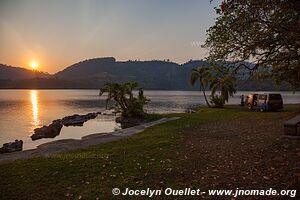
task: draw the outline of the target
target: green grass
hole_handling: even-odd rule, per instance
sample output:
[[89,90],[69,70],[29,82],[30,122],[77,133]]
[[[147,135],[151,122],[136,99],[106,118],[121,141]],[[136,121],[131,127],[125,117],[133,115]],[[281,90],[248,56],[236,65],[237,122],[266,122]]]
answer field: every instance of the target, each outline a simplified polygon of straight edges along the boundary
[[[123,189],[127,188],[143,189],[148,187],[154,189],[158,189],[165,186],[181,186],[185,184],[177,181],[181,180],[171,171],[177,166],[182,165],[177,152],[183,149],[182,144],[186,136],[186,129],[199,127],[203,124],[214,121],[222,121],[233,118],[246,117],[251,113],[236,107],[229,107],[224,109],[200,109],[196,114],[171,114],[162,116],[175,117],[182,117],[177,120],[149,128],[143,132],[126,139],[95,146],[82,150],[66,153],[57,154],[50,156],[18,161],[8,164],[0,165],[0,199],[41,199],[45,200],[50,199],[78,199],[80,196],[83,199],[110,199],[114,198],[111,192],[112,188],[118,187]],[[292,110],[295,108],[288,108]]]

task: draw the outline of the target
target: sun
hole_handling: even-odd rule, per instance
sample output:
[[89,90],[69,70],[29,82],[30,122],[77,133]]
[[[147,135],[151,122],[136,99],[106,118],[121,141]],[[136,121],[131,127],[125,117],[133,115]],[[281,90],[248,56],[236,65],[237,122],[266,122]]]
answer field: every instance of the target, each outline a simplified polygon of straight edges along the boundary
[[36,61],[32,61],[34,62],[31,62],[30,67],[34,70],[36,70],[39,66],[39,65]]

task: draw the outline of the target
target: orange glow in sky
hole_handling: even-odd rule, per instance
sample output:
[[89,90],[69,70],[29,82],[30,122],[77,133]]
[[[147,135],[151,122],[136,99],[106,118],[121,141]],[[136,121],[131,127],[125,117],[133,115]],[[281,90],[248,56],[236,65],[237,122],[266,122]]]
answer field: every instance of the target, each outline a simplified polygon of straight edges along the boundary
[[[203,44],[206,37],[206,30],[213,25],[217,16],[214,7],[219,6],[222,0],[204,1],[191,0],[187,2],[183,1],[107,1],[103,0],[93,1],[75,1],[71,0],[57,1],[15,0],[17,1],[0,0],[0,63],[18,67],[25,67],[29,69],[55,73],[62,70],[71,65],[87,59],[105,57],[115,57],[118,61],[137,60],[162,60],[167,59],[179,63],[184,63],[190,60],[204,59],[208,54],[208,50],[197,45],[193,46],[192,43]],[[36,64],[30,63],[35,60]]]
[[30,67],[34,70],[36,70],[39,66],[39,65],[36,61],[32,61],[30,64]]

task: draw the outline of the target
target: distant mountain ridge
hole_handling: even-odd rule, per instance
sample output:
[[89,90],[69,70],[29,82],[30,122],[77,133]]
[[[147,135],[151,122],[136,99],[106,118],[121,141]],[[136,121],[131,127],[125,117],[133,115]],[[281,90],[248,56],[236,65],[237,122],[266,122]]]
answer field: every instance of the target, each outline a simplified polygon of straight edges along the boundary
[[[112,57],[106,57],[104,58],[96,58],[82,61],[74,64],[52,75],[41,72],[35,72],[21,68],[18,68],[5,65],[0,65],[0,88],[25,88],[48,89],[98,89],[108,82],[117,82],[134,81],[139,83],[139,85],[145,89],[160,90],[199,90],[199,86],[192,87],[189,82],[192,69],[200,65],[209,65],[207,61],[201,60],[190,61],[181,65],[173,62],[156,60],[148,61],[116,61],[116,59]],[[271,80],[239,80],[237,90],[288,90],[289,88],[285,86],[279,87],[275,87]]]
[[83,61],[70,66],[63,70],[53,75],[55,77],[59,79],[70,80],[76,80],[80,81],[84,80],[92,82],[96,85],[102,85],[107,82],[113,82],[136,81],[143,87],[149,89],[176,89],[189,90],[194,89],[189,84],[189,76],[191,69],[200,64],[206,64],[206,61],[192,61],[193,65],[189,64],[180,65],[174,62],[162,61],[117,61],[112,56],[107,58],[99,58]]
[[15,67],[7,65],[1,64],[0,65],[0,80],[18,80],[31,79],[37,77],[43,78],[47,78],[51,77],[51,75],[47,73],[38,71],[34,71],[19,67]]

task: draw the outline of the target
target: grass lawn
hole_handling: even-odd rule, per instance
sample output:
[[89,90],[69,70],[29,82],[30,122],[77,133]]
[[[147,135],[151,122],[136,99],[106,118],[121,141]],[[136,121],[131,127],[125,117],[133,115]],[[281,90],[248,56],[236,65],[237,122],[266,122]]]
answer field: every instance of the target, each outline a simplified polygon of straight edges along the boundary
[[[238,188],[255,189],[271,188],[280,189],[299,189],[299,181],[295,174],[300,173],[300,140],[290,140],[282,138],[283,128],[283,122],[296,115],[299,110],[299,106],[290,106],[283,112],[250,112],[246,108],[234,107],[227,107],[223,109],[210,109],[204,108],[193,114],[172,114],[166,116],[181,116],[178,120],[155,126],[129,138],[92,147],[82,150],[45,157],[36,158],[0,165],[0,199],[39,199],[44,200],[51,199],[107,199],[118,198],[112,195],[112,188],[119,187],[123,192],[126,188],[139,189],[157,189],[169,187],[180,189],[187,187],[198,188],[202,190],[215,189],[234,189]],[[217,198],[203,195],[206,198]]]

